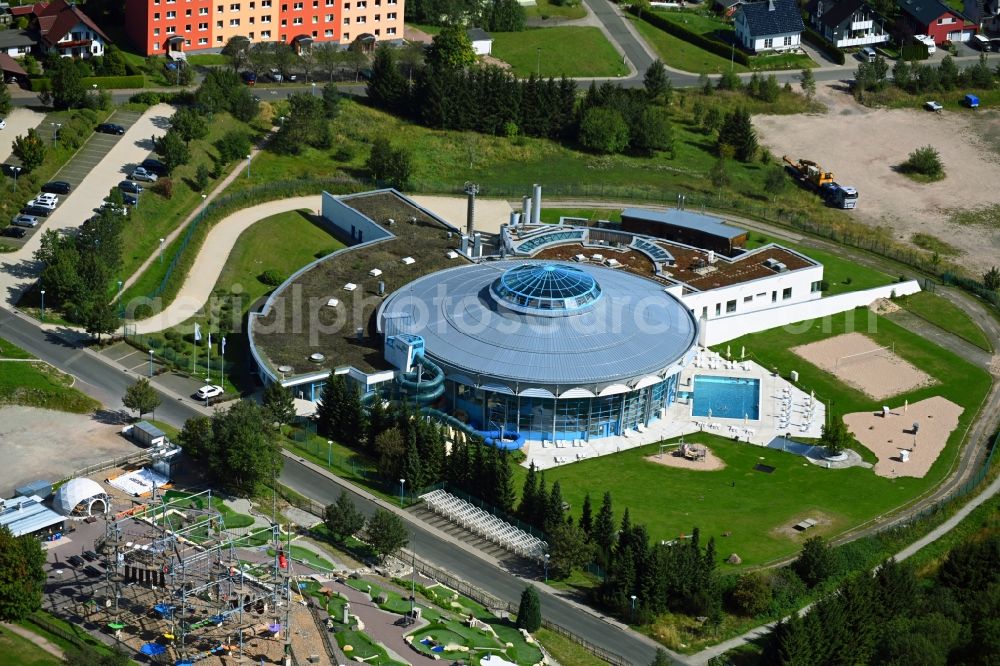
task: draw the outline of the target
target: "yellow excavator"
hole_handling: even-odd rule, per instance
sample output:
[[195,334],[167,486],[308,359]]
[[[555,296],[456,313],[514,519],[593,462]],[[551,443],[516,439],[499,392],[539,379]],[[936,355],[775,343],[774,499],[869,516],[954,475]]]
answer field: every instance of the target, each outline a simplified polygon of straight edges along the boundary
[[834,174],[831,172],[824,172],[818,164],[812,161],[803,159],[796,162],[791,159],[787,156],[783,156],[783,160],[797,176],[801,180],[809,182],[816,188],[820,188],[825,184],[834,182]]
[[825,171],[815,162],[803,159],[795,161],[784,155],[783,160],[794,177],[808,187],[816,191],[832,206],[843,209],[855,209],[858,197],[858,192],[856,188],[848,186],[842,186],[835,182],[833,173]]

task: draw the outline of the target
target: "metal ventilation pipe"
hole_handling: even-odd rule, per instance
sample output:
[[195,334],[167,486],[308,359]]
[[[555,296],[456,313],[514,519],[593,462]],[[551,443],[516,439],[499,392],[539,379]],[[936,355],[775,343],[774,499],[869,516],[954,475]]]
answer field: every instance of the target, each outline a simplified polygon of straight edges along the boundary
[[467,229],[466,234],[472,236],[474,232],[475,198],[479,191],[479,187],[477,184],[467,181],[464,186],[464,190],[467,195]]
[[522,217],[524,224],[531,224],[533,220],[532,215],[532,198],[529,196],[523,196],[522,206],[523,210]]
[[538,184],[533,184],[533,207],[531,220],[533,224],[540,224],[541,202],[541,186]]

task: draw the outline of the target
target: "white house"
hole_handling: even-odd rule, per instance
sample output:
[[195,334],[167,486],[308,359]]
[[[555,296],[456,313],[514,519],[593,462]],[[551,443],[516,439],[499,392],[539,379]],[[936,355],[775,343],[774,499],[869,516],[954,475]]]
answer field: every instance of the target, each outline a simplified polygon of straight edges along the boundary
[[30,53],[36,43],[36,39],[33,34],[24,30],[9,29],[5,30],[0,30],[0,54],[4,54],[14,58],[20,58],[29,53]]
[[804,26],[796,0],[768,0],[763,2],[755,2],[742,4],[737,11],[735,22],[736,37],[747,50],[757,53],[765,51],[786,51],[798,49],[801,42],[801,36]]
[[111,41],[90,18],[74,4],[69,4],[63,0],[54,0],[39,11],[37,4],[35,13],[40,35],[40,45],[44,50],[57,52],[60,56],[83,58],[104,55],[105,45]]
[[492,36],[481,28],[469,28],[466,33],[470,40],[474,52],[477,56],[490,55],[491,53],[493,40]]
[[[964,13],[971,20],[979,24],[982,31],[996,32],[1000,32],[1000,0],[964,0]],[[994,51],[999,47],[993,46]]]
[[806,9],[811,23],[816,31],[840,48],[872,45],[887,42],[889,38],[884,19],[879,15],[863,0],[811,0]]

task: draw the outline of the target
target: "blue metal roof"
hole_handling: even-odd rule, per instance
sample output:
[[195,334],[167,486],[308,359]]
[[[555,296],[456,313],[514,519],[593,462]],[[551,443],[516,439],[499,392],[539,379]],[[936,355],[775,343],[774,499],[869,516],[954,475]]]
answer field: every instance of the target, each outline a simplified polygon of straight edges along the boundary
[[15,537],[36,532],[45,528],[62,523],[66,519],[42,504],[39,496],[19,497],[4,501],[4,507],[0,513],[0,525],[7,526]]
[[578,310],[592,305],[601,295],[601,288],[590,274],[574,266],[555,264],[526,263],[508,269],[492,283],[491,290],[494,297],[508,307],[523,312],[541,315],[557,315],[564,312]]
[[768,0],[764,2],[744,3],[738,11],[745,17],[751,37],[757,38],[786,33],[798,33],[804,31],[804,25],[796,0]]
[[[451,268],[419,278],[390,295],[379,313],[380,329],[387,317],[392,317],[398,331],[423,336],[426,356],[443,366],[449,377],[460,374],[475,379],[477,384],[507,384],[515,393],[529,387],[552,386],[556,395],[576,386],[598,388],[663,373],[684,357],[697,340],[697,323],[692,313],[677,298],[665,292],[662,285],[630,273],[582,263],[573,270],[586,274],[601,291],[601,297],[589,307],[556,313],[514,309],[497,300],[490,286],[510,269],[524,265],[525,261],[497,261]],[[556,266],[559,272],[570,268],[560,263],[536,261],[534,267]],[[591,281],[574,281],[573,293]]]
[[628,217],[636,219],[661,223],[687,228],[727,239],[731,239],[747,234],[746,230],[727,224],[715,217],[674,209],[663,211],[654,211],[642,209],[629,208],[622,211],[622,217]]

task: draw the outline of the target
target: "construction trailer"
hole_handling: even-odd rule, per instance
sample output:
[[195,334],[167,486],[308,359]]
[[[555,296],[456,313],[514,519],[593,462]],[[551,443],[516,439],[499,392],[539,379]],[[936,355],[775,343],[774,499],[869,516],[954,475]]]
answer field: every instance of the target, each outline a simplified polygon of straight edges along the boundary
[[786,168],[800,183],[816,192],[831,206],[843,209],[855,209],[858,198],[858,190],[851,186],[842,186],[836,182],[833,172],[825,171],[814,161],[802,159],[795,161],[785,155],[782,160],[787,164]]

